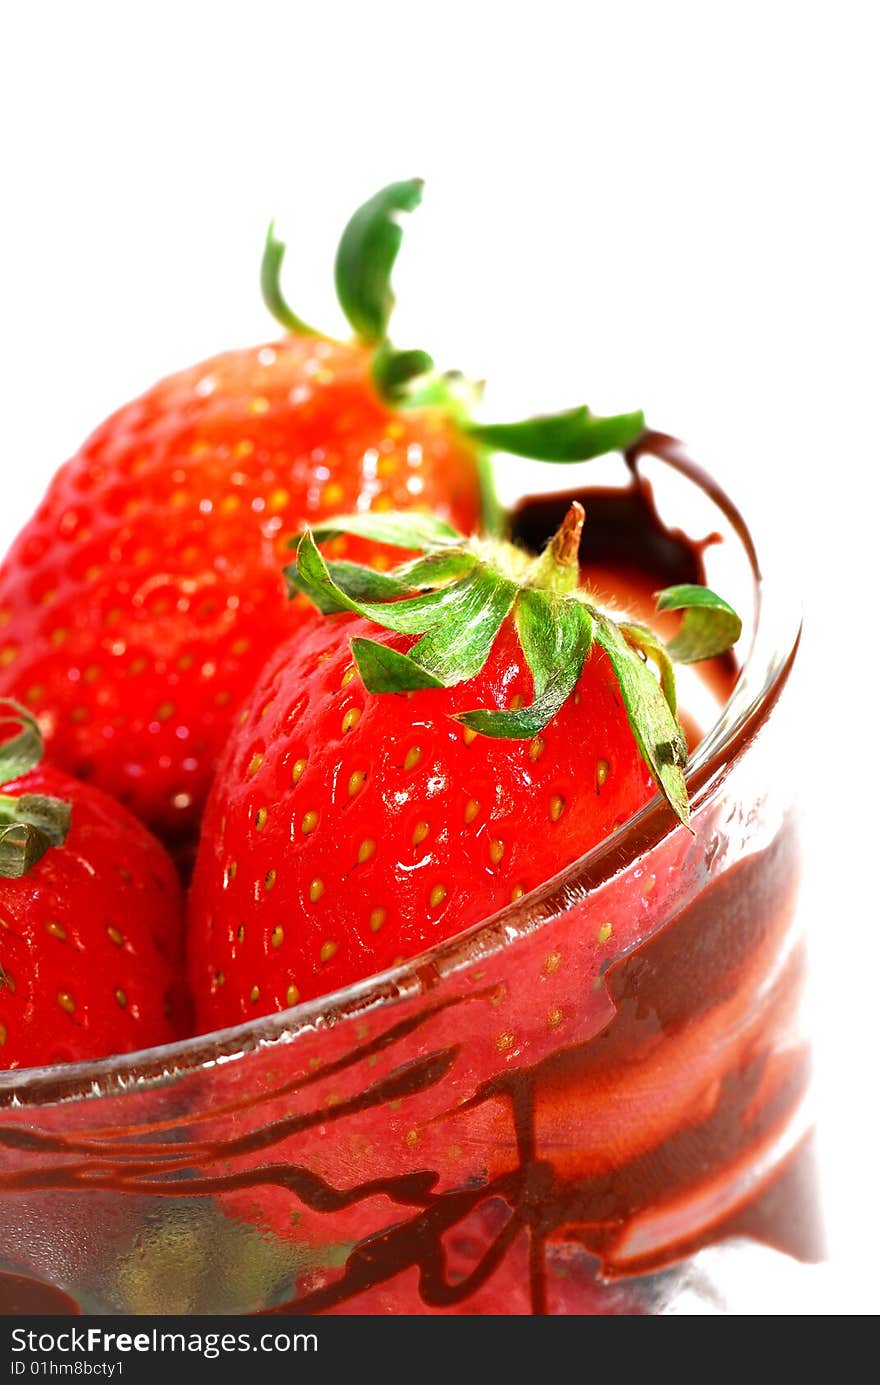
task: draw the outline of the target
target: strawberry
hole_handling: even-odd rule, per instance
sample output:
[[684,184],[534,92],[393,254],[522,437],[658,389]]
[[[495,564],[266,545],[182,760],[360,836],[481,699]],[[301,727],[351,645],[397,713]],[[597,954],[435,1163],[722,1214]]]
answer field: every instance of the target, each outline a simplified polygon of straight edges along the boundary
[[16,1068],[100,1057],[156,1045],[182,1037],[186,1015],[182,970],[182,909],[179,883],[170,858],[144,826],[105,794],[41,763],[42,743],[37,723],[23,708],[5,700],[0,718],[4,730],[15,724],[19,732],[0,746],[0,1035],[0,1067]]
[[[596,420],[581,408],[551,419],[491,427],[470,423],[451,377],[436,376],[424,351],[394,351],[386,333],[393,300],[389,281],[402,232],[393,217],[418,203],[422,184],[412,181],[387,187],[355,214],[341,240],[336,274],[339,299],[356,333],[354,342],[337,342],[309,328],[286,304],[278,284],[284,249],[270,228],[262,270],[264,298],[289,333],[283,342],[222,355],[166,379],[105,422],[58,474],[0,570],[0,693],[16,697],[38,716],[55,763],[118,797],[169,843],[188,842],[195,833],[212,773],[235,714],[273,648],[302,626],[305,604],[285,602],[279,555],[289,535],[336,512],[425,508],[469,531],[479,518],[487,453],[496,448],[564,461],[628,445],[644,428],[641,413]],[[486,517],[496,513],[489,489],[484,485]]]
[[[192,891],[189,921],[189,973],[200,1028],[229,1025],[336,989],[411,956],[490,915],[546,881],[609,834],[660,790],[683,823],[689,808],[682,767],[686,750],[676,711],[672,663],[711,656],[738,638],[739,620],[723,600],[699,586],[672,587],[661,595],[660,608],[685,610],[681,632],[666,646],[646,626],[611,619],[577,585],[582,509],[576,503],[548,549],[535,560],[510,545],[465,539],[441,521],[413,515],[346,516],[302,537],[289,581],[331,618],[278,649],[267,665],[227,747],[208,806]],[[325,563],[315,543],[339,532],[422,552],[422,556],[386,574],[348,563]],[[376,622],[387,632],[373,639]]]

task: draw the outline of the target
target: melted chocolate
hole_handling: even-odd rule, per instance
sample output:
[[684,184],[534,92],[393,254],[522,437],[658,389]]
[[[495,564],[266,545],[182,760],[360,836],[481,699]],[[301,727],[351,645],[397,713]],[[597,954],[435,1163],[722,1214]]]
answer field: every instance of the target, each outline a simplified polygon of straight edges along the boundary
[[[581,501],[587,513],[580,549],[581,565],[587,580],[595,569],[621,572],[627,578],[641,578],[648,589],[689,583],[706,584],[704,552],[721,538],[715,531],[697,539],[666,523],[658,511],[652,485],[639,471],[639,461],[646,456],[654,456],[698,485],[718,507],[741,542],[757,579],[761,578],[757,555],[747,526],[739,510],[711,476],[689,459],[677,438],[648,431],[626,454],[630,484],[620,487],[586,487],[578,492],[566,490],[556,494],[526,497],[515,509],[511,521],[512,537],[536,553],[542,549],[559,528],[572,500]],[[700,668],[707,681],[714,681],[723,701],[732,689],[740,665],[732,650]]]
[[657,510],[651,485],[635,471],[627,487],[587,488],[579,492],[528,498],[517,507],[512,518],[512,536],[534,552],[541,550],[558,530],[572,500],[580,500],[587,512],[580,550],[581,563],[586,567],[596,566],[631,569],[645,574],[663,585],[705,582],[705,571],[702,554],[705,547],[718,538],[713,534],[698,542],[664,524]]
[[[634,1257],[624,1249],[626,1227],[647,1208],[673,1204],[699,1172],[715,1165],[749,1165],[752,1149],[785,1122],[802,1097],[808,1077],[807,1055],[796,1049],[772,1075],[768,1045],[749,1030],[739,1060],[728,1066],[710,1111],[698,1111],[657,1146],[627,1158],[622,1148],[606,1167],[552,1160],[544,1127],[579,1092],[601,1082],[613,1091],[615,1078],[661,1043],[667,1045],[704,1013],[726,1005],[745,989],[749,1005],[764,936],[785,931],[793,902],[790,842],[784,833],[771,848],[726,872],[658,933],[609,967],[605,982],[616,1012],[608,1025],[588,1043],[562,1047],[537,1064],[500,1072],[471,1096],[467,1110],[501,1100],[508,1105],[516,1148],[509,1167],[475,1185],[437,1192],[437,1174],[428,1167],[341,1188],[303,1166],[277,1162],[201,1177],[192,1168],[197,1162],[227,1167],[235,1157],[277,1145],[293,1134],[379,1109],[443,1083],[457,1059],[455,1045],[407,1063],[330,1109],[323,1105],[232,1137],[190,1142],[181,1147],[117,1138],[80,1138],[8,1125],[0,1128],[0,1147],[86,1158],[0,1173],[0,1189],[95,1189],[171,1198],[226,1195],[234,1189],[284,1188],[309,1208],[324,1215],[382,1195],[411,1214],[355,1246],[340,1277],[269,1311],[307,1313],[336,1308],[413,1268],[425,1306],[443,1309],[464,1303],[495,1274],[519,1237],[526,1234],[532,1312],[546,1312],[548,1298],[547,1253],[552,1247],[575,1242],[598,1257],[605,1275],[644,1273],[718,1238],[722,1228],[710,1220],[662,1253]],[[723,1235],[736,1227],[794,1254],[811,1257],[820,1251],[797,1212],[804,1193],[791,1173],[794,1158],[752,1195],[736,1218],[723,1214]],[[476,1240],[470,1272],[450,1280],[444,1238],[478,1213],[502,1203],[508,1209],[500,1226]],[[418,1030],[456,1002],[439,1001],[347,1053],[334,1067],[347,1071]],[[799,991],[803,958],[796,947],[758,1009],[773,1019]],[[313,1074],[283,1090],[305,1089],[319,1077]],[[216,1121],[216,1110],[191,1118]],[[173,1176],[185,1167],[193,1175],[180,1181]]]

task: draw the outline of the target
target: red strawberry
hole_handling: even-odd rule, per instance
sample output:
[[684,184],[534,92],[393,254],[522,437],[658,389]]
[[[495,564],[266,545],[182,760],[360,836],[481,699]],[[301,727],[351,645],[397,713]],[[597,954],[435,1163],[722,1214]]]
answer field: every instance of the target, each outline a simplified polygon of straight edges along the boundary
[[184,839],[195,826],[217,756],[235,712],[273,647],[302,624],[303,608],[284,600],[281,557],[291,531],[340,507],[424,500],[461,524],[476,520],[476,482],[471,447],[457,444],[424,413],[398,422],[369,384],[369,358],[363,348],[292,338],[270,349],[229,354],[163,382],[108,421],[56,477],[41,508],[17,541],[0,573],[0,686],[38,714],[55,762],[117,796],[168,840]]
[[289,535],[344,508],[358,511],[409,508],[429,509],[469,531],[478,520],[481,460],[490,446],[564,460],[627,445],[643,428],[641,414],[595,421],[582,408],[553,421],[483,428],[468,423],[449,378],[434,376],[424,352],[395,352],[387,341],[391,272],[401,234],[392,216],[418,203],[421,184],[394,183],[356,213],[342,239],[337,262],[338,295],[358,337],[353,343],[335,342],[307,328],[288,308],[277,287],[283,248],[270,232],[262,271],[265,300],[292,334],[280,343],[219,356],[163,381],[105,422],[58,475],[0,571],[0,692],[15,696],[38,715],[55,762],[117,796],[169,842],[186,841],[195,831],[217,757],[239,706],[273,648],[302,624],[302,605],[284,601],[280,556]]
[[[416,516],[343,517],[315,535],[343,531],[424,551],[426,555],[386,576],[324,561],[307,533],[290,578],[324,610],[366,615],[393,631],[375,642],[366,620],[340,614],[278,650],[269,662],[227,747],[207,812],[191,900],[189,944],[191,985],[201,1028],[228,1025],[335,989],[415,954],[493,913],[574,861],[645,803],[659,786],[683,822],[688,816],[682,765],[685,747],[676,715],[671,660],[705,657],[736,639],[740,623],[727,605],[701,587],[672,588],[660,604],[687,612],[681,634],[666,647],[644,626],[611,621],[577,587],[577,551],[583,512],[576,504],[543,557],[533,560],[511,546],[464,540],[443,524]],[[645,653],[658,665],[663,689],[645,664]]]
[[179,882],[169,856],[141,824],[105,794],[39,762],[42,746],[37,725],[24,710],[8,702],[3,705],[2,726],[18,722],[20,733],[0,747],[0,926],[0,1068],[17,1068],[99,1057],[161,1044],[182,1036],[186,1014],[182,974],[182,913]]

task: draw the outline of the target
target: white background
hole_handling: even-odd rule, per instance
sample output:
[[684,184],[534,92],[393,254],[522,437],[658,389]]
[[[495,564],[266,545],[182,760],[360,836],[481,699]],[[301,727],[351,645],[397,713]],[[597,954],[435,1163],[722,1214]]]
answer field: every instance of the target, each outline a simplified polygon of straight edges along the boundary
[[257,292],[258,257],[270,215],[289,244],[288,293],[305,318],[339,329],[331,286],[334,239],[351,209],[385,182],[418,174],[428,179],[425,206],[408,224],[397,280],[396,339],[489,381],[489,413],[518,416],[586,400],[601,413],[643,406],[652,424],[681,434],[767,531],[808,612],[802,782],[808,852],[807,905],[816,930],[816,992],[827,1189],[837,1260],[826,1311],[876,1312],[880,1306],[870,1233],[877,1226],[877,1036],[876,661],[877,435],[877,52],[870,4],[558,3],[252,3],[98,4],[5,6],[2,28],[0,329],[1,547],[33,508],[50,474],[107,412],[161,375],[218,350],[275,335]]

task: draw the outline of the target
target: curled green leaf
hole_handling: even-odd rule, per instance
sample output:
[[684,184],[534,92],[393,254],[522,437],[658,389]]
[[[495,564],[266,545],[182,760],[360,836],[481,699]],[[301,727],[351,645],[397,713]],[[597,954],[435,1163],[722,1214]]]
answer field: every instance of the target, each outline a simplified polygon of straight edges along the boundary
[[66,840],[71,820],[71,805],[67,802],[51,796],[38,794],[23,794],[17,797],[0,795],[0,827],[20,825],[34,828],[47,837],[50,845],[59,847]]
[[464,549],[452,548],[442,550],[400,565],[396,570],[396,576],[411,589],[424,589],[445,584],[462,576],[478,563],[477,555]]
[[681,822],[689,826],[688,792],[682,768],[686,760],[687,748],[682,731],[658,683],[636,651],[628,644],[617,625],[604,616],[596,621],[595,640],[606,652],[619,687],[633,737],[658,787]]
[[300,539],[297,555],[297,579],[303,591],[322,609],[351,612],[362,616],[387,629],[408,634],[423,634],[441,621],[460,601],[462,584],[469,580],[469,573],[457,582],[404,599],[385,603],[358,600],[349,596],[335,582],[309,530]]
[[672,714],[677,716],[677,696],[673,664],[666,648],[654,632],[642,624],[626,622],[619,625],[620,630],[627,642],[654,662],[660,675],[661,686]]
[[9,698],[0,698],[0,736],[17,727],[17,732],[0,745],[0,785],[7,783],[25,774],[39,763],[43,754],[43,740],[37,721],[25,707]]
[[410,652],[410,657],[423,668],[439,678],[445,686],[452,686],[475,677],[485,664],[501,625],[512,609],[517,593],[515,584],[480,564],[463,578],[442,592],[448,599],[443,602],[439,619],[433,619],[426,631]]
[[487,447],[525,457],[559,463],[569,463],[586,460],[608,452],[627,449],[646,429],[642,411],[603,418],[594,417],[585,405],[556,414],[532,418],[518,422],[486,425],[471,423],[465,424],[465,432]]
[[50,796],[34,794],[26,794],[19,797],[0,796],[0,876],[7,878],[19,878],[25,875],[50,848],[62,846],[69,831],[71,816],[71,804]]
[[432,357],[422,350],[395,350],[387,341],[374,354],[372,365],[372,376],[378,392],[383,399],[392,404],[399,403],[407,399],[412,382],[430,373],[434,365]]
[[308,530],[300,542],[297,552],[295,584],[326,613],[344,611],[354,612],[385,628],[420,637],[408,657],[447,686],[470,679],[483,665],[503,621],[511,609],[517,593],[516,585],[472,559],[463,575],[446,585],[411,596],[384,602],[355,599],[337,584]]
[[340,304],[355,333],[367,343],[378,344],[385,339],[394,301],[391,285],[391,275],[402,239],[402,230],[396,219],[398,214],[413,211],[421,201],[423,182],[418,178],[387,185],[354,213],[344,232],[338,249],[335,268],[336,289]]
[[276,237],[273,222],[269,225],[261,264],[260,277],[261,290],[264,303],[270,312],[280,324],[295,335],[306,336],[320,335],[316,330],[305,323],[289,306],[280,287],[280,275],[286,249],[285,244]]
[[725,652],[739,639],[742,629],[741,619],[728,603],[708,588],[691,584],[684,584],[668,588],[658,594],[657,611],[683,610],[685,614],[679,634],[666,643],[667,654],[677,663],[690,663],[714,657]]
[[22,878],[54,844],[49,836],[38,828],[30,824],[17,823],[7,826],[0,825],[0,878]]
[[[18,795],[0,795],[0,876],[15,878],[23,876],[50,848],[62,845],[70,828],[71,808],[69,803],[48,795],[25,793]],[[40,762],[43,752],[43,741],[38,724],[30,712],[12,699],[4,698],[0,700],[0,735],[17,727],[17,732],[0,745],[0,784],[7,784],[25,775]]]
[[[498,738],[531,739],[543,730],[564,705],[579,681],[592,641],[593,620],[588,608],[574,601],[540,603],[538,593],[522,592],[517,603],[516,618],[524,653],[533,675],[535,697],[531,705],[517,709],[478,709],[457,715],[456,720],[483,735]],[[549,633],[551,637],[549,644],[545,637]]]
[[[321,543],[342,534],[346,534],[397,547],[423,552],[438,546],[463,543],[463,536],[450,525],[431,514],[414,511],[412,512],[358,513],[336,516],[332,520],[313,526],[311,532],[315,541]],[[302,535],[297,534],[290,540],[289,547],[297,548]]]
[[[334,588],[338,588],[345,596],[356,601],[385,601],[412,594],[413,587],[390,575],[362,565],[344,561],[327,563],[327,570]],[[290,564],[283,569],[287,580],[289,596],[300,592],[311,600],[324,615],[350,609],[347,605],[341,604],[333,591],[325,587],[316,589],[308,587],[296,564]]]
[[375,693],[403,692],[444,686],[440,679],[419,666],[410,656],[381,643],[361,638],[354,638],[351,642],[352,652],[362,680],[368,691]]

